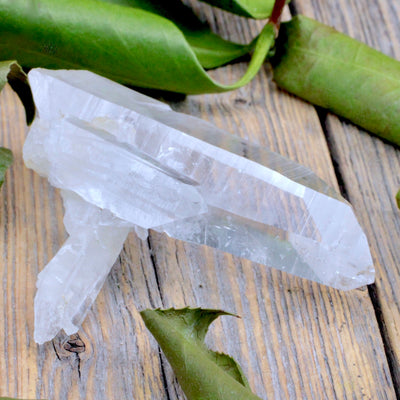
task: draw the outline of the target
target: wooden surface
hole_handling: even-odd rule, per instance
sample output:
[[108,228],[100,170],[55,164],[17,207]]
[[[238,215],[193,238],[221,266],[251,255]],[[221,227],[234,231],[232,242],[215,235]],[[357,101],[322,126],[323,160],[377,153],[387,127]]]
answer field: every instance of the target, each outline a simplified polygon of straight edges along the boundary
[[[59,194],[43,180],[23,166],[21,154],[26,131],[22,106],[8,86],[0,95],[0,145],[13,149],[15,160],[0,195],[0,244],[3,260],[0,266],[1,289],[0,302],[0,395],[32,399],[185,399],[167,362],[141,320],[137,311],[148,307],[193,306],[220,308],[241,315],[241,319],[223,317],[212,325],[207,341],[211,347],[228,353],[239,361],[255,393],[263,399],[395,399],[400,393],[400,216],[393,197],[400,186],[400,150],[331,115],[316,111],[314,107],[277,89],[271,79],[270,67],[266,65],[250,84],[237,91],[221,95],[192,96],[172,104],[175,109],[204,118],[227,130],[267,146],[309,167],[335,187],[340,187],[352,203],[369,240],[377,272],[376,285],[344,293],[207,248],[187,244],[153,232],[146,242],[131,234],[105,285],[77,335],[71,338],[60,335],[52,342],[39,346],[33,342],[33,303],[36,275],[55,253],[66,237],[62,223],[63,209]],[[335,0],[322,2],[314,0],[295,0],[289,11],[314,17],[400,60],[400,6],[396,0]],[[249,41],[261,28],[262,22],[248,21],[196,3],[197,10],[219,33],[234,40]],[[235,79],[243,73],[247,65],[242,63],[213,72],[220,80]]]

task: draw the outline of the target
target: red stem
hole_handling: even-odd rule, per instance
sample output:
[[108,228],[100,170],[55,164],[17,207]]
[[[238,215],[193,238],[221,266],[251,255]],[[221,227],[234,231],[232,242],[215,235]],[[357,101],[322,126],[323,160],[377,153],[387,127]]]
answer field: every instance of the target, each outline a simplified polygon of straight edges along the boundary
[[286,0],[276,0],[269,21],[269,23],[273,24],[275,28],[277,34],[279,30],[280,22],[281,15],[283,11],[283,9],[286,3]]

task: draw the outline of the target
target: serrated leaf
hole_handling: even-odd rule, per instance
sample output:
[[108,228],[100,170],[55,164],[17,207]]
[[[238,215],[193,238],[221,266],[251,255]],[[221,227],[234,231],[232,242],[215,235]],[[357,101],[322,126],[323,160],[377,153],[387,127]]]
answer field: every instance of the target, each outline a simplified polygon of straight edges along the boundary
[[0,148],[0,187],[1,187],[4,181],[5,174],[8,167],[12,164],[13,158],[12,152],[8,149],[1,147]]
[[230,356],[223,353],[219,353],[209,350],[210,357],[213,358],[215,363],[242,385],[250,390],[250,387],[248,381],[239,364]]
[[236,14],[241,16],[258,19],[270,18],[274,4],[274,0],[202,0],[202,1],[225,10]]
[[280,87],[314,104],[332,111],[373,133],[400,146],[400,62],[383,54],[376,50],[315,20],[300,15],[287,22],[282,24],[276,46],[276,55],[272,60],[275,80]]
[[239,81],[229,85],[223,85],[216,82],[207,74],[189,43],[180,29],[171,21],[161,16],[138,8],[129,7],[97,0],[42,0],[38,2],[28,2],[24,0],[0,0],[0,34],[2,38],[0,52],[4,58],[17,58],[23,66],[61,69],[87,69],[114,80],[125,84],[189,94],[212,92],[223,92],[237,88],[249,82],[258,71],[274,41],[274,28],[271,23],[266,25],[254,45],[254,53],[246,73]]
[[31,90],[29,84],[27,76],[24,72],[19,64],[14,60],[9,60],[0,62],[0,92],[4,87],[7,82],[8,82],[12,88],[17,94],[25,107],[26,119],[28,125],[32,122],[35,114],[35,107]]
[[204,339],[210,324],[220,315],[233,315],[220,310],[199,309],[184,308],[186,309],[148,310],[140,312],[147,327],[156,339],[171,365],[184,392],[189,400],[253,400],[260,399],[250,391],[247,381],[239,365],[230,356],[209,350],[204,343]]

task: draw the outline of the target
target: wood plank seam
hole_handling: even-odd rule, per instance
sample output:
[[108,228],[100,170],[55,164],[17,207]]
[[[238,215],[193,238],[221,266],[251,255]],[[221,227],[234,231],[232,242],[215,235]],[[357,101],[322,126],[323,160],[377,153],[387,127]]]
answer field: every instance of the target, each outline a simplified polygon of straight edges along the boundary
[[[395,370],[396,369],[394,355],[392,346],[385,324],[378,294],[377,295],[376,283],[368,285],[368,291],[375,314],[375,317],[379,328],[383,343],[388,364],[396,395],[400,400],[400,382],[397,382]],[[339,185],[340,191],[343,197],[350,201],[346,182],[341,171],[340,161],[336,155],[337,150],[331,141],[331,133],[327,124],[326,123],[327,111],[322,111],[317,107],[315,107],[320,117],[321,124],[321,127],[326,137],[326,139],[330,153],[332,162]],[[321,117],[324,116],[324,121]]]
[[369,295],[373,304],[376,315],[376,317],[382,338],[390,372],[392,380],[394,383],[394,388],[397,398],[400,399],[400,386],[397,381],[396,374],[396,366],[395,357],[388,332],[386,326],[381,304],[377,291],[376,284],[373,284],[368,286]]
[[[164,308],[165,308],[164,304],[163,293],[161,289],[159,276],[156,257],[155,253],[153,250],[151,239],[151,232],[149,232],[149,235],[146,241],[150,255],[151,265],[155,278],[160,298]],[[159,358],[161,375],[161,379],[165,390],[166,400],[172,400],[169,392],[170,389],[168,384],[166,368],[166,364],[167,360],[162,352],[161,348],[158,344],[159,354]],[[149,294],[152,292],[149,290]]]
[[[375,314],[383,344],[396,396],[400,399],[400,376],[398,355],[395,350],[396,343],[394,343],[387,328],[388,321],[386,321],[381,298],[377,284],[376,283],[368,287],[368,292]],[[347,179],[342,171],[341,158],[338,152],[340,149],[335,141],[335,134],[331,121],[339,121],[339,125],[346,126],[347,122],[327,112],[324,112],[325,117],[321,124],[324,133],[328,144],[331,157],[339,183],[343,183],[342,193],[347,199],[351,200],[351,196],[355,197],[351,190],[351,181]],[[380,41],[379,34],[372,29],[367,18],[360,18],[361,30],[347,33],[365,43],[365,37],[374,43],[370,45],[378,49],[384,41]],[[338,14],[335,18],[344,15],[343,24],[347,29],[356,29],[356,25],[353,20],[347,20],[348,16],[352,11],[351,6],[355,8],[357,12],[355,15],[363,15],[365,6],[356,1],[342,4],[338,1]],[[394,3],[387,1],[378,2],[374,8],[373,18],[380,21],[385,21],[384,15],[385,7],[390,9],[390,16],[394,21],[399,14],[394,7]],[[390,26],[381,23],[385,30],[385,35],[391,37],[390,46],[380,51],[388,53],[393,53],[396,41],[393,43],[393,36],[396,32],[390,29]],[[310,5],[302,3],[297,0],[292,0],[289,6],[292,14],[299,14]],[[319,2],[310,1],[312,12],[309,16],[322,20],[324,16],[319,8]],[[351,129],[363,131],[361,129],[351,125]],[[328,21],[332,14],[328,14]],[[395,22],[392,26],[399,26]],[[397,30],[397,38],[398,39],[399,30]],[[378,151],[377,146],[375,146],[375,151]],[[372,27],[376,28],[375,23]],[[329,10],[328,6],[325,11]],[[387,143],[383,139],[382,142]],[[348,7],[348,13],[346,7]]]

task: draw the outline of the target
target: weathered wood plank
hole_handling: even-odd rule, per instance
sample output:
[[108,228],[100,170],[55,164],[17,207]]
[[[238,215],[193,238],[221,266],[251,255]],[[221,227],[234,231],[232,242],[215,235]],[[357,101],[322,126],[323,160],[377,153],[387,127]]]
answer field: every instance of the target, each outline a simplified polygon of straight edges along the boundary
[[[400,186],[400,153],[399,149],[365,133],[354,126],[332,115],[327,115],[326,124],[333,153],[344,181],[347,194],[354,206],[367,233],[377,271],[376,285],[373,290],[377,308],[383,318],[381,322],[386,341],[396,387],[400,397],[400,263],[400,213],[396,206],[395,195]],[[367,0],[327,2],[322,8],[319,1],[303,0],[294,2],[298,11],[322,21],[395,58],[400,60],[400,2],[384,0],[371,2]]]
[[[181,306],[185,304],[220,307],[242,315],[242,320],[237,321],[226,318],[215,327],[228,335],[209,339],[218,348],[223,348],[239,360],[257,393],[264,398],[363,398],[395,398],[374,314],[367,291],[354,291],[345,294],[303,281],[275,271],[206,249],[185,245],[154,233],[151,238],[164,306]],[[226,95],[191,97],[186,102],[175,105],[177,109],[201,116],[230,131],[265,144],[311,167],[327,180],[336,185],[329,154],[316,112],[310,105],[278,91],[269,80],[270,73],[267,65],[253,82],[244,88]],[[247,32],[238,36],[239,40],[247,39],[256,33],[254,26],[235,18],[235,32]],[[231,80],[241,75],[236,66],[213,72],[215,78]],[[216,29],[226,14],[212,12],[216,19]],[[171,397],[177,390],[173,382],[168,382]],[[376,365],[375,352],[377,348],[382,362]],[[237,339],[231,342],[229,334]],[[257,358],[264,354],[262,362]]]
[[52,342],[39,346],[33,341],[33,303],[36,275],[55,253],[65,238],[65,234],[62,222],[63,211],[60,196],[46,181],[24,167],[22,160],[22,146],[26,131],[23,109],[14,93],[8,86],[0,95],[1,113],[1,144],[14,150],[15,161],[7,175],[7,180],[0,194],[0,246],[3,258],[0,270],[2,289],[0,300],[1,320],[0,339],[0,396],[7,395],[23,398],[74,399],[129,399],[135,392],[135,400],[162,399],[165,393],[159,357],[156,342],[148,334],[134,304],[143,308],[161,306],[153,271],[147,267],[152,265],[147,245],[131,235],[126,244],[126,250],[121,254],[119,266],[110,277],[79,333],[80,340],[84,343],[85,351],[80,354],[68,344],[69,337],[60,335]]
[[[155,342],[146,331],[137,311],[146,307],[199,306],[222,308],[241,315],[241,319],[224,317],[212,327],[208,340],[212,347],[228,352],[240,362],[255,392],[263,399],[298,399],[395,398],[385,354],[370,298],[366,290],[355,290],[345,294],[210,249],[189,245],[152,232],[148,242],[142,242],[131,234],[117,263],[78,335],[86,350],[80,353],[66,351],[68,338],[60,335],[53,342],[38,347],[33,341],[33,299],[36,274],[57,250],[65,236],[62,224],[62,206],[58,193],[51,189],[46,182],[22,167],[21,148],[25,133],[22,108],[8,88],[0,96],[1,118],[1,144],[12,148],[16,155],[16,161],[7,177],[7,182],[0,195],[0,234],[4,261],[0,268],[3,286],[0,307],[4,329],[0,333],[0,372],[0,394],[31,398],[72,399],[180,399],[184,398]],[[270,81],[270,72],[267,66],[250,85],[235,92],[219,95],[193,96],[182,102],[174,104],[175,108],[205,118],[230,131],[267,145],[309,166],[333,185],[337,185],[325,139],[313,107],[276,89]],[[247,42],[262,25],[213,11],[203,4],[199,10],[225,34]],[[214,73],[217,77],[231,79],[239,77],[246,67],[244,63]]]

